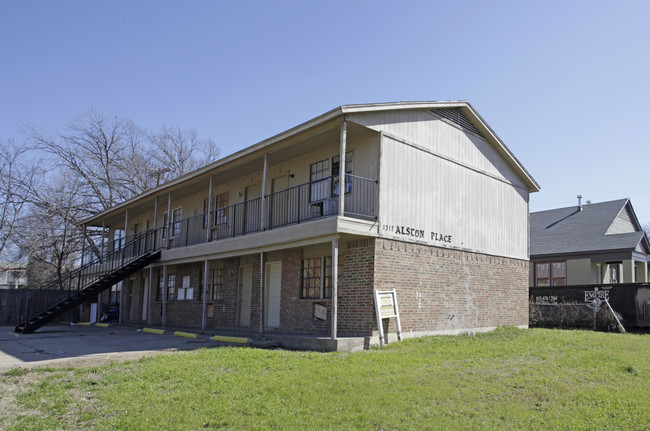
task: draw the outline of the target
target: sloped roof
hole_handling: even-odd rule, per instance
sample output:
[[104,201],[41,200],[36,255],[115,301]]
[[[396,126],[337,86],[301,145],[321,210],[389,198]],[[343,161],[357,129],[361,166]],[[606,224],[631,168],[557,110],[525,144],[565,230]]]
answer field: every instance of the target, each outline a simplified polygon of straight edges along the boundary
[[530,192],[540,191],[540,186],[469,102],[460,100],[458,101],[421,101],[377,103],[342,105],[301,124],[227,156],[187,174],[160,185],[141,194],[118,204],[106,210],[85,219],[80,224],[88,224],[101,221],[104,216],[127,207],[145,197],[154,196],[170,189],[191,178],[200,176],[220,167],[233,162],[245,156],[255,153],[261,154],[274,144],[309,130],[330,121],[337,120],[343,121],[348,114],[396,110],[440,109],[449,108],[459,108],[467,118],[496,149],[506,161],[522,179],[527,186]]
[[[642,241],[645,252],[649,251],[648,241],[640,227],[628,198],[612,201],[583,205],[581,211],[575,206],[530,213],[530,256],[590,253],[616,251],[633,251]],[[618,216],[627,207],[633,217],[631,221],[637,231],[633,232],[614,234],[605,234]]]

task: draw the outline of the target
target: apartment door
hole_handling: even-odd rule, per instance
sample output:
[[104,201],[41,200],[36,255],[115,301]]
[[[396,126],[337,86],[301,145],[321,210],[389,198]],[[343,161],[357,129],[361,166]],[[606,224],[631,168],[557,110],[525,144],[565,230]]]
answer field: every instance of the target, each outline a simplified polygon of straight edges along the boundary
[[270,208],[270,227],[282,226],[288,224],[288,215],[289,207],[288,209],[289,198],[287,190],[288,188],[288,175],[284,175],[272,179],[272,197],[269,202]]
[[239,291],[238,295],[239,299],[239,308],[238,312],[239,318],[239,326],[250,326],[252,290],[252,266],[244,266],[239,268]]
[[261,203],[259,189],[259,185],[254,185],[252,186],[246,187],[245,192],[244,219],[244,232],[246,233],[260,231],[260,215]]
[[270,327],[279,327],[280,323],[281,284],[281,280],[282,262],[270,262],[265,264],[265,282],[264,307],[265,326]]

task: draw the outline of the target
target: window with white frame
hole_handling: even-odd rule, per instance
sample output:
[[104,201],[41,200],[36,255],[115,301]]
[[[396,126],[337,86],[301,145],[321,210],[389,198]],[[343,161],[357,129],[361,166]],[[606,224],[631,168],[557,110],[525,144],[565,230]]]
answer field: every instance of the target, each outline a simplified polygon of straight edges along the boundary
[[331,298],[332,274],[332,261],[330,256],[303,259],[302,264],[302,286],[301,297],[306,299],[327,298]]
[[[181,233],[183,208],[179,207],[172,211],[171,227],[171,237],[178,237]],[[166,211],[163,215],[163,225],[168,227],[168,214]],[[163,229],[163,239],[165,239],[165,234],[168,229]]]
[[329,183],[327,180],[330,174],[330,168],[329,159],[326,159],[310,165],[310,202],[316,202],[321,201],[330,197]]

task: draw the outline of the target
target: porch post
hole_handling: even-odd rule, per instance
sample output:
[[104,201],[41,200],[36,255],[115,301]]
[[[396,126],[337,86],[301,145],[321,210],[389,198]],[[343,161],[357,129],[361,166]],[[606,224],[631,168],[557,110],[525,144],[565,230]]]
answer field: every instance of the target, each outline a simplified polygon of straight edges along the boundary
[[207,217],[206,230],[206,242],[209,242],[211,239],[211,227],[212,223],[211,218],[211,211],[213,204],[213,177],[214,176],[210,175],[209,186],[209,191],[207,211],[206,219]]
[[125,245],[127,241],[128,232],[129,216],[129,211],[127,208],[125,211],[125,216],[124,235],[124,244],[122,245]]
[[266,206],[267,206],[266,195],[268,179],[268,153],[264,154],[263,175],[262,183],[261,204],[260,219],[262,231],[266,230],[267,226],[266,213],[267,215]]
[[149,292],[147,296],[148,300],[147,307],[147,326],[152,326],[152,309],[154,289],[153,287],[154,271],[153,267],[149,267],[149,283],[148,287]]
[[334,340],[337,338],[337,318],[338,306],[337,302],[338,292],[338,239],[334,239],[332,242],[332,294],[331,321],[331,339]]
[[338,215],[343,217],[344,213],[345,189],[345,157],[346,151],[347,129],[347,121],[344,120],[341,126],[340,139],[339,169],[339,186]]
[[172,220],[172,193],[170,190],[168,193],[168,201],[167,220],[167,224],[165,227],[167,233],[166,234],[166,239],[167,239],[165,248],[170,248],[171,244]]
[[260,334],[264,334],[264,253],[260,252],[260,299],[259,313],[260,323]]
[[162,285],[163,283],[162,292],[162,327],[165,328],[166,326],[166,317],[167,295],[168,282],[167,277],[167,265],[163,265],[163,276]]
[[102,220],[102,230],[101,245],[100,254],[99,259],[100,257],[100,262],[106,253],[105,244],[106,228],[105,224],[105,220]]
[[204,262],[203,286],[202,299],[202,317],[201,332],[205,331],[207,324],[207,307],[208,297],[207,299],[209,288],[208,290],[209,275],[209,271],[210,267],[209,262],[207,259]]

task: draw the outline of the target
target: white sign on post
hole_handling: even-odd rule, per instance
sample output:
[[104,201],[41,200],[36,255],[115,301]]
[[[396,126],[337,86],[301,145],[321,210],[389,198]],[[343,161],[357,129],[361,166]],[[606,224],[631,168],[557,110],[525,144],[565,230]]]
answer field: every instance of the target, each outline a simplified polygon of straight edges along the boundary
[[384,335],[382,319],[389,318],[396,318],[398,340],[401,340],[401,325],[399,311],[396,296],[396,290],[394,289],[390,291],[382,291],[374,290],[375,305],[380,345],[381,347],[385,341],[387,344],[387,336],[384,340]]

